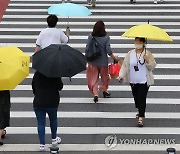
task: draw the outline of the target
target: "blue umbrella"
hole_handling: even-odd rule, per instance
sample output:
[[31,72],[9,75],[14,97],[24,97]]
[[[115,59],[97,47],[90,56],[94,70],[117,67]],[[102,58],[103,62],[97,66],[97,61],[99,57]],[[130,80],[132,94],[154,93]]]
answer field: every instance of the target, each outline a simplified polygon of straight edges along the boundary
[[84,6],[71,3],[64,3],[60,4],[55,4],[48,8],[48,14],[53,15],[58,15],[66,17],[68,17],[68,26],[69,24],[69,17],[79,17],[88,16],[92,14],[90,10],[86,7]]
[[71,3],[64,3],[60,4],[55,4],[48,8],[48,14],[54,15],[58,15],[66,17],[79,17],[88,16],[92,14],[90,10],[86,7],[84,6]]

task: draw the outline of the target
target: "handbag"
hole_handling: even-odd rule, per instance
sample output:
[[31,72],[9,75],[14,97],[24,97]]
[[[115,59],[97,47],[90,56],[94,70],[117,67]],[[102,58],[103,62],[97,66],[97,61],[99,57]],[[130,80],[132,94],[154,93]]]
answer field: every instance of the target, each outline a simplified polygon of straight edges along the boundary
[[117,63],[113,63],[109,65],[109,73],[111,77],[112,78],[116,78],[120,75],[119,74],[121,67],[118,61]]
[[93,61],[97,59],[101,56],[101,51],[100,46],[101,46],[99,42],[97,41],[95,37],[92,37],[92,42],[89,47],[89,49],[86,54],[85,56],[88,62],[89,61]]

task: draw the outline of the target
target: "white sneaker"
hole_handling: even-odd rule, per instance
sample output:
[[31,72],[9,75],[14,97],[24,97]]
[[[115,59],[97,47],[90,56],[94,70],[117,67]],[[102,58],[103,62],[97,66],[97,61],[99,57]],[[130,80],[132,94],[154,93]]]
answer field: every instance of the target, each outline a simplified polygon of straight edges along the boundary
[[56,137],[56,139],[52,139],[52,146],[56,146],[61,143],[61,138],[60,137]]
[[41,151],[39,152],[43,152],[47,150],[46,149],[45,145],[41,144],[40,145],[39,150]]

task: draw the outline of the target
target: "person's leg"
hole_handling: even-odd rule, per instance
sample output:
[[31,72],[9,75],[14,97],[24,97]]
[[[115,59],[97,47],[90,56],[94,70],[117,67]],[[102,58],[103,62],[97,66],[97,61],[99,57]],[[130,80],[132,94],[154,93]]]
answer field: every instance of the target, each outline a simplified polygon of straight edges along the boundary
[[59,137],[57,137],[57,128],[58,124],[57,119],[57,112],[58,108],[50,108],[48,109],[47,110],[47,111],[50,121],[51,134],[52,142],[52,146],[56,146],[61,143],[61,138]]
[[95,7],[96,5],[96,0],[92,0],[92,7]]
[[0,138],[4,133],[4,129],[0,129]]
[[57,135],[57,108],[50,108],[48,109],[47,110],[47,111],[50,121],[51,135],[52,139],[56,139]]
[[45,145],[45,131],[46,117],[46,111],[45,111],[42,109],[38,108],[34,108],[34,109],[36,116],[38,124],[38,134],[40,142],[41,145]]
[[87,81],[88,87],[93,96],[98,96],[98,86],[99,72],[98,67],[88,64],[87,72],[86,77],[87,75]]
[[138,99],[138,84],[130,84],[132,92],[132,94],[134,99],[135,105],[135,109],[136,107],[138,111],[139,108]]
[[4,134],[4,129],[0,129],[0,146],[4,144],[3,143],[1,139],[3,138],[1,138]]
[[[6,135],[6,130],[4,129],[6,128],[0,130],[0,134],[0,135],[2,139],[4,139]],[[1,131],[2,130],[2,133]]]
[[101,67],[100,68],[100,73],[102,84],[99,89],[104,92],[107,92],[108,94],[108,88],[110,80],[108,66],[103,66]]
[[139,87],[138,92],[139,94],[138,95],[139,109],[139,117],[143,117],[144,119],[145,115],[146,105],[146,101],[147,95],[149,88],[147,85],[148,84],[140,84]]
[[157,4],[158,3],[157,0],[154,0],[154,3]]

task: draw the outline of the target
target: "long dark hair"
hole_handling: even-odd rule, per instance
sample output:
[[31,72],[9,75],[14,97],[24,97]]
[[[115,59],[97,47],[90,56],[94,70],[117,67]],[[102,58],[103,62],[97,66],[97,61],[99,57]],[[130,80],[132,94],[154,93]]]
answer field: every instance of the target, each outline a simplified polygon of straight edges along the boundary
[[94,26],[92,34],[92,36],[97,37],[101,37],[106,36],[107,33],[105,29],[105,25],[103,21],[101,19],[99,22],[98,20]]

